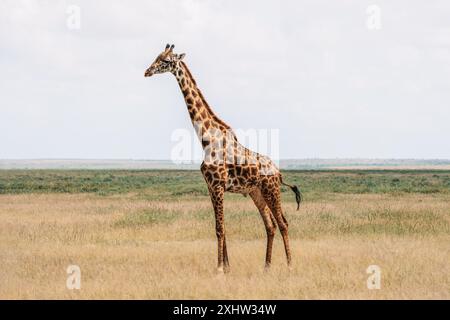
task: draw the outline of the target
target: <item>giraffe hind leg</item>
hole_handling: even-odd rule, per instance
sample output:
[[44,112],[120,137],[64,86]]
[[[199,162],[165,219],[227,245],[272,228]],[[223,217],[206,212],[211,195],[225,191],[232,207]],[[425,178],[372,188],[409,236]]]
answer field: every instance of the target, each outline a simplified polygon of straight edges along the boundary
[[266,203],[259,188],[254,190],[254,191],[250,192],[250,196],[258,209],[263,220],[266,229],[267,237],[267,245],[266,252],[265,265],[266,269],[270,267],[271,263],[272,251],[274,235],[276,230],[276,221],[272,213]]
[[279,188],[272,188],[264,190],[263,194],[264,200],[265,198],[267,204],[276,220],[281,234],[283,239],[287,261],[288,266],[292,265],[291,264],[291,253],[288,232],[288,224],[286,219],[283,214],[281,206],[281,201],[280,192]]

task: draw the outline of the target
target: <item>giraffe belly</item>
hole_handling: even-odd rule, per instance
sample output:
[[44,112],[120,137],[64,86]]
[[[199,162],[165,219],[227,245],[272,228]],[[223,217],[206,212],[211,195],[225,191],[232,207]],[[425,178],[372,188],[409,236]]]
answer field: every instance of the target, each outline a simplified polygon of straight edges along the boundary
[[256,188],[257,186],[256,179],[247,179],[235,177],[228,177],[228,178],[225,185],[225,191],[233,193],[240,193],[246,195]]

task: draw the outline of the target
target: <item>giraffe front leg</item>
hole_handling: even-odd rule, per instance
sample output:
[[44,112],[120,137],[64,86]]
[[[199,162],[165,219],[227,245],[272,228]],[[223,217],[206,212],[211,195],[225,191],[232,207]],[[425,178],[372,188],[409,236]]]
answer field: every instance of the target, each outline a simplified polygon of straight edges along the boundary
[[224,264],[224,271],[225,273],[229,272],[230,267],[229,265],[229,261],[227,251],[226,241],[226,237],[224,235],[224,243],[223,248],[224,260],[223,258]]
[[225,262],[226,249],[225,244],[225,240],[224,217],[223,209],[224,187],[217,187],[215,188],[210,188],[210,194],[212,203],[214,208],[215,218],[216,234],[218,242],[218,267],[217,265],[218,272],[223,273],[224,271],[224,265],[228,271],[229,266],[228,263],[228,257]]

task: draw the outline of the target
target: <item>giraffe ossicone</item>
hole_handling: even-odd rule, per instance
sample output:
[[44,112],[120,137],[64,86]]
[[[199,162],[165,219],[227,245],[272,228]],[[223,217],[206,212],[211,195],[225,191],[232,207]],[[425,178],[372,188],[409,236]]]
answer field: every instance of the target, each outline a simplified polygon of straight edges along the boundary
[[288,223],[283,213],[281,205],[281,184],[286,185],[295,193],[298,210],[302,197],[298,187],[284,183],[280,171],[270,158],[253,151],[240,144],[232,129],[214,113],[204,97],[186,64],[183,59],[186,55],[173,53],[174,45],[167,44],[164,51],[160,53],[145,72],[145,77],[150,77],[156,74],[170,72],[175,76],[184,98],[191,121],[204,151],[204,160],[200,167],[203,176],[207,185],[214,210],[216,231],[218,242],[218,271],[229,271],[229,263],[226,245],[223,204],[225,192],[239,193],[250,196],[258,209],[263,220],[267,232],[266,267],[270,267],[272,254],[272,247],[276,226],[279,227],[283,239],[288,266],[291,265],[291,253],[288,234]]

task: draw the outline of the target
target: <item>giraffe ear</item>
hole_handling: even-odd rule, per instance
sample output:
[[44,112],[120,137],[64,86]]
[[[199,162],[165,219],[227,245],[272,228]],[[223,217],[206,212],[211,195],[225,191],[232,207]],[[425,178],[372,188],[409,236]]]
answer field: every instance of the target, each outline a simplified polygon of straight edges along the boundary
[[177,60],[181,60],[185,57],[185,53],[181,53],[183,54],[178,54],[177,58],[179,59]]

